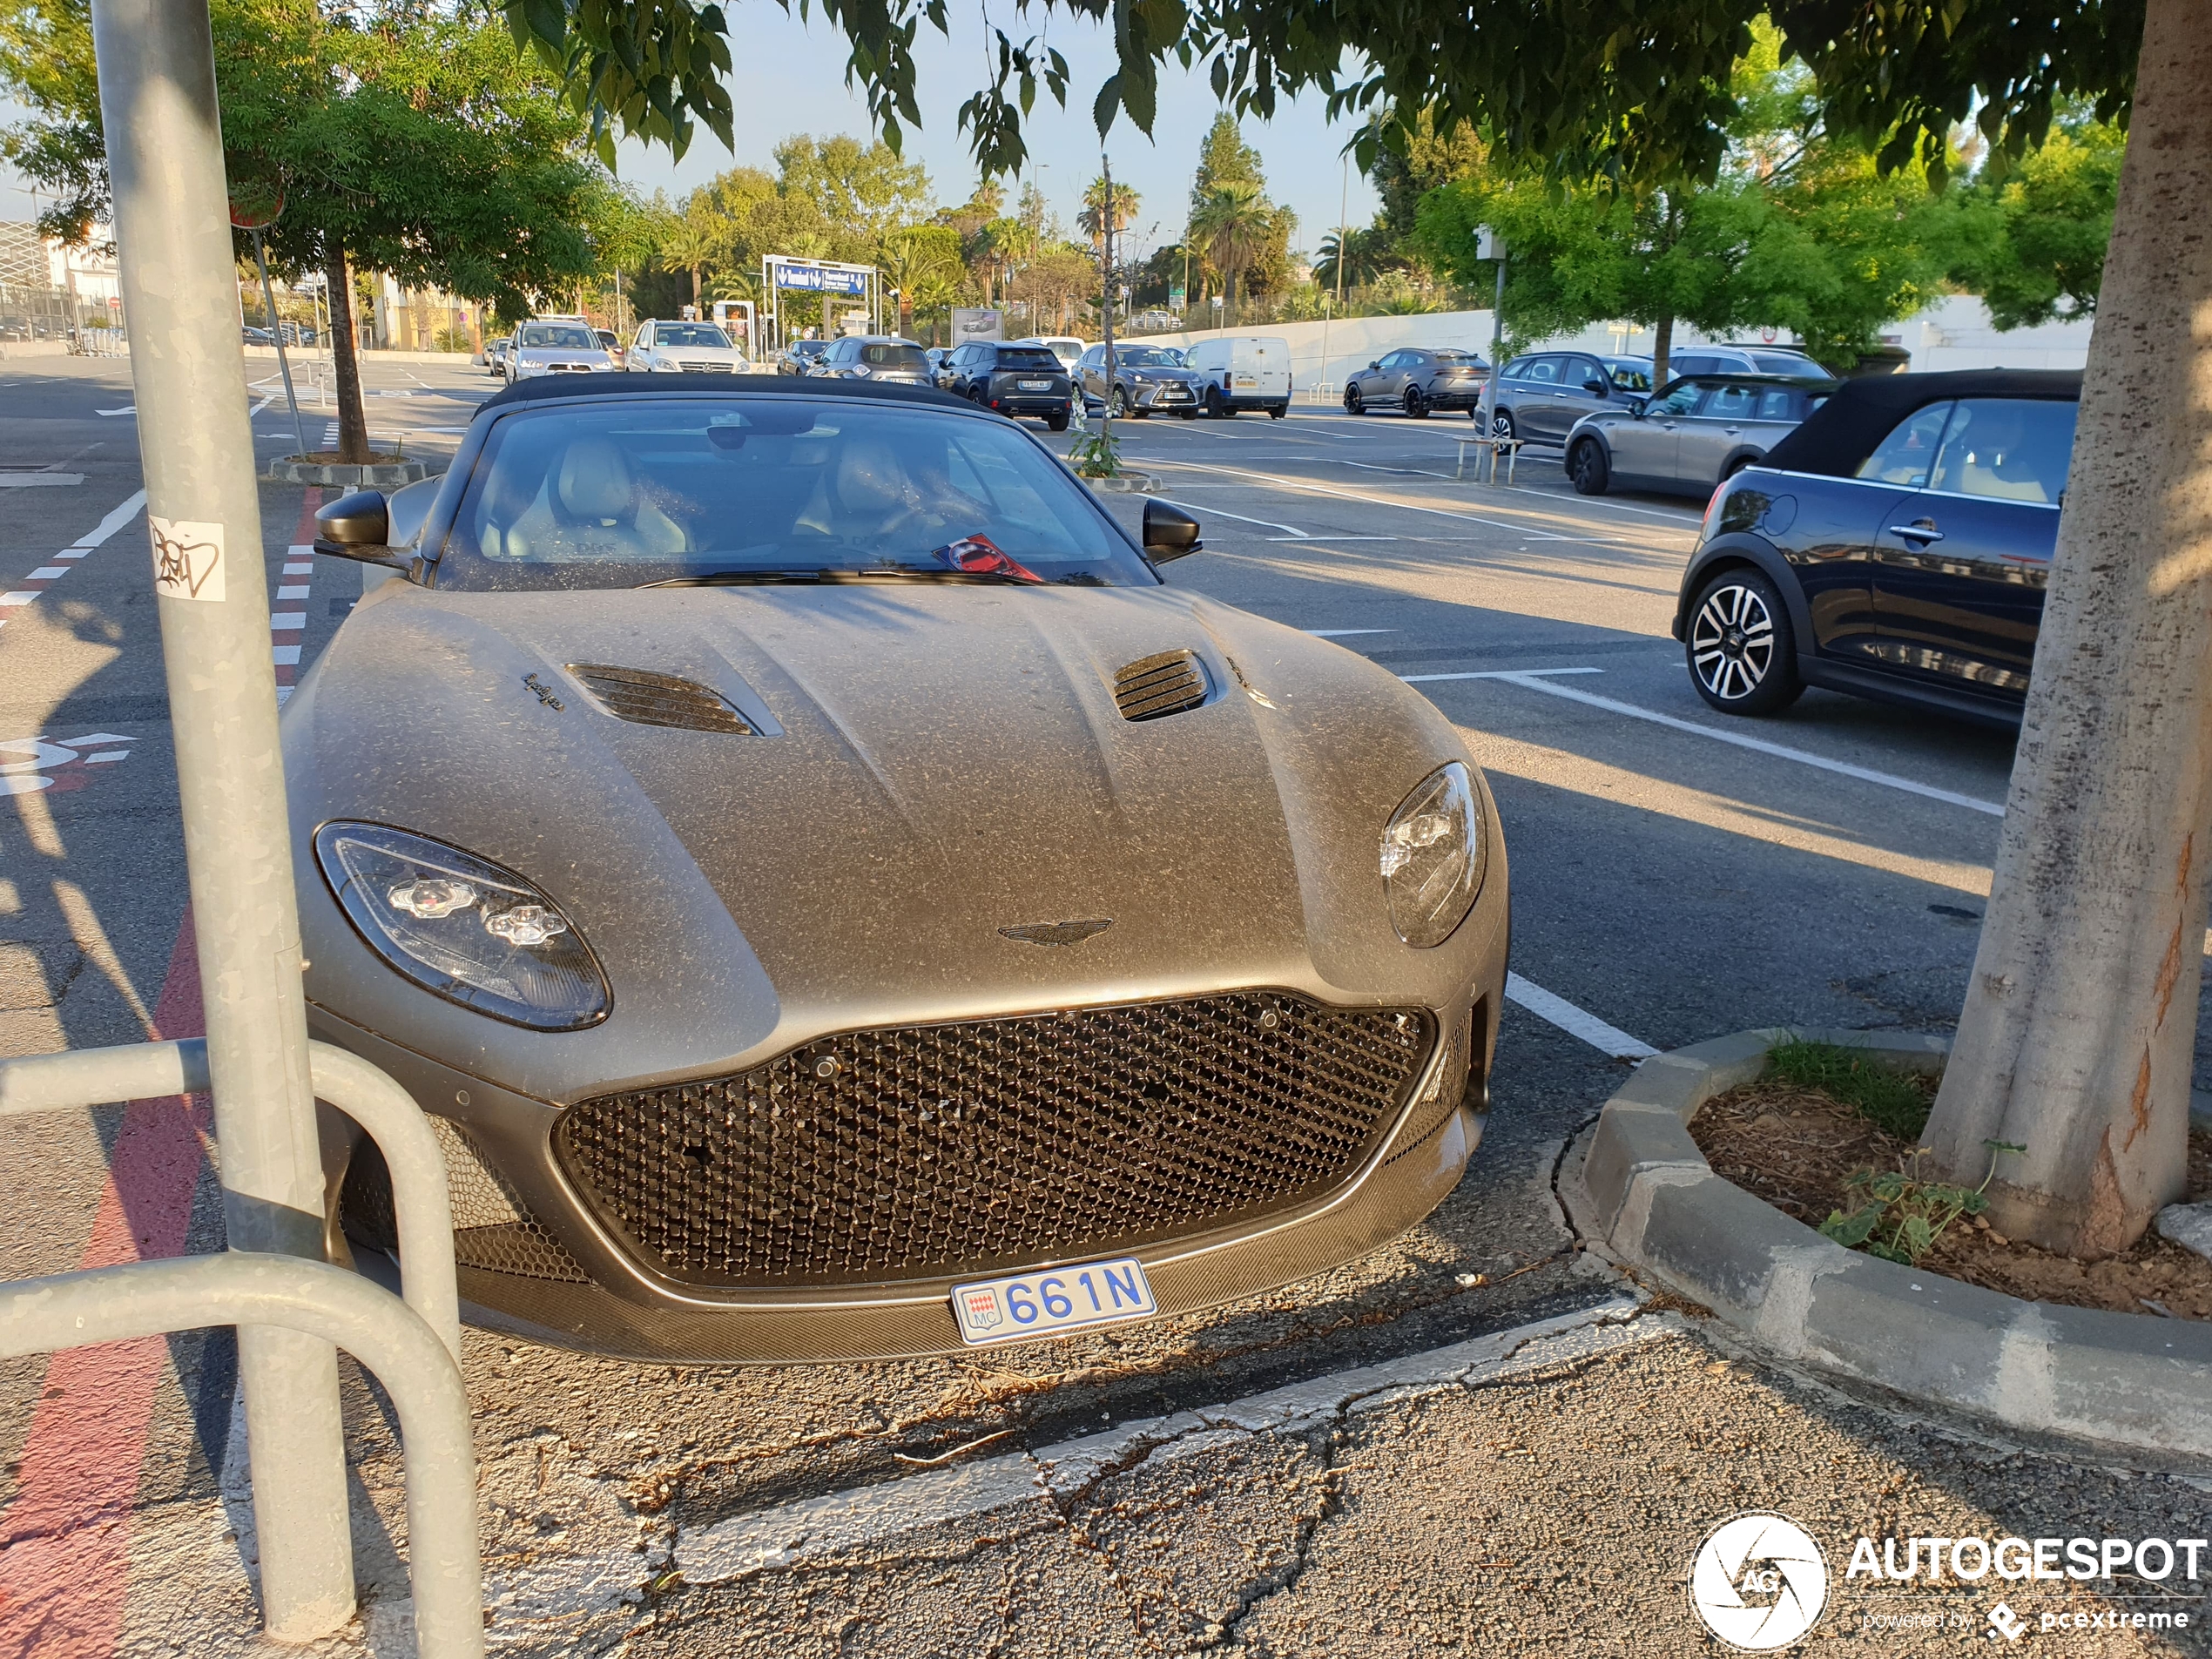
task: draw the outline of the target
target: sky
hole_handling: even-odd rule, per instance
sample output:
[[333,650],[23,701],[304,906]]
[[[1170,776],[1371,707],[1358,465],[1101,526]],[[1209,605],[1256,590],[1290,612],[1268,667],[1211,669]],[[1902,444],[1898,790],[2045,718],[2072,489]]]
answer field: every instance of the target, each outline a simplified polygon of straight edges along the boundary
[[[703,131],[680,164],[662,151],[629,143],[620,148],[618,172],[625,182],[678,195],[734,165],[772,169],[773,145],[792,133],[869,135],[865,102],[843,84],[846,46],[817,14],[809,24],[765,0],[726,8],[732,20],[736,153]],[[1107,145],[1117,178],[1141,197],[1131,252],[1139,255],[1180,235],[1198,146],[1217,109],[1203,64],[1186,73],[1172,62],[1163,70],[1159,110],[1151,140],[1119,118]],[[1098,174],[1101,147],[1089,111],[1096,90],[1115,67],[1109,31],[1055,15],[1049,36],[1071,64],[1069,106],[1064,111],[1042,91],[1026,125],[1032,160],[1026,172],[1071,231],[1083,187]],[[1280,106],[1273,122],[1246,119],[1244,135],[1261,153],[1271,198],[1295,211],[1300,222],[1292,246],[1312,252],[1337,224],[1345,172],[1339,156],[1352,125],[1326,122],[1323,98],[1312,94]],[[956,6],[949,42],[923,24],[917,40],[922,130],[906,134],[905,153],[924,165],[940,202],[965,200],[976,178],[957,109],[986,79],[984,35],[975,15]],[[29,219],[37,211],[19,178],[0,166],[0,219]],[[1376,211],[1372,185],[1354,170],[1349,175],[1349,223],[1364,226]],[[20,109],[0,98],[0,125],[21,118]],[[1041,8],[1027,17],[1045,24]]]

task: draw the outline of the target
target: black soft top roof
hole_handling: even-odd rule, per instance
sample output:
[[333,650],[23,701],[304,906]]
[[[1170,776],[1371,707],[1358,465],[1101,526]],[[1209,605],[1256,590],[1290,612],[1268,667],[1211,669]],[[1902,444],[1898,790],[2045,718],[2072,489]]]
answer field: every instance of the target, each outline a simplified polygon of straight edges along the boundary
[[1775,445],[1757,465],[1770,469],[1832,476],[1851,476],[1900,420],[1922,407],[1955,398],[1989,397],[2079,401],[2082,376],[2079,371],[2039,371],[2000,369],[1871,376],[1843,381],[1818,410]]
[[717,373],[639,374],[610,371],[542,375],[514,382],[478,407],[482,412],[519,404],[574,399],[664,396],[673,394],[801,397],[915,402],[976,414],[975,407],[967,401],[931,388],[870,381],[763,374],[734,375]]

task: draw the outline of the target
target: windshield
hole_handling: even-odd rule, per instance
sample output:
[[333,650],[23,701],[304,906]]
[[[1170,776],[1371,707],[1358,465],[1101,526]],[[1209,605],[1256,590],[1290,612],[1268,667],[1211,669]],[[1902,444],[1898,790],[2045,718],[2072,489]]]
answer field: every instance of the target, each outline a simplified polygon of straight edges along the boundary
[[598,348],[597,338],[589,327],[580,325],[550,324],[529,324],[521,332],[520,344],[524,348],[543,347],[595,350]]
[[1124,347],[1117,346],[1115,349],[1115,355],[1119,366],[1139,368],[1182,368],[1186,366],[1182,353],[1172,348],[1155,347]]
[[1157,579],[1065,469],[1023,432],[1002,422],[920,408],[758,396],[656,398],[516,409],[498,419],[478,457],[437,569],[437,586],[462,590],[608,589],[684,579],[812,581],[827,576],[1132,585]]
[[699,323],[664,323],[656,324],[654,336],[656,346],[733,349],[728,337],[718,326]]
[[861,347],[860,361],[872,367],[924,371],[928,366],[921,348],[911,344],[892,342],[870,344]]
[[1811,375],[1825,376],[1827,373],[1817,361],[1804,354],[1755,352],[1750,354],[1756,368],[1762,372],[1797,376]]
[[1652,388],[1649,369],[1635,366],[1615,363],[1608,366],[1608,374],[1615,387],[1622,390],[1635,392],[1648,392]]

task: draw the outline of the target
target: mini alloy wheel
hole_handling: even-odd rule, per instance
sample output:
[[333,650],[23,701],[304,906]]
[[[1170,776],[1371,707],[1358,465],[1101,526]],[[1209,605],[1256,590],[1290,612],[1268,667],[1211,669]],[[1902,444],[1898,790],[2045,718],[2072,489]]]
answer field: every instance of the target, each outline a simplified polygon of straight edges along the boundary
[[1771,582],[1756,571],[1741,568],[1723,573],[1703,590],[1692,611],[1685,639],[1686,659],[1695,685],[1706,703],[1727,713],[1755,715],[1774,712],[1795,701],[1804,688],[1796,671],[1793,631],[1785,609]]
[[1604,450],[1597,440],[1586,437],[1577,442],[1568,462],[1568,471],[1575,488],[1578,493],[1587,496],[1598,496],[1606,494],[1609,481],[1609,466]]

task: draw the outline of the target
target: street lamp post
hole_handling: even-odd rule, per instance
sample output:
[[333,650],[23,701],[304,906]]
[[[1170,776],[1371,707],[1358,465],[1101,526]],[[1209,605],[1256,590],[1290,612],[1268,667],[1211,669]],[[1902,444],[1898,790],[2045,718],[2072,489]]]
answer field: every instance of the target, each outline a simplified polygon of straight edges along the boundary
[[1115,287],[1113,249],[1117,209],[1110,172],[1110,160],[1102,152],[1103,177],[1105,198],[1103,205],[1102,245],[1102,341],[1104,354],[1105,387],[1102,394],[1099,435],[1103,442],[1109,433],[1113,392],[1117,379],[1113,327]]
[[[1483,429],[1486,435],[1494,438],[1495,403],[1498,377],[1501,368],[1502,311],[1505,289],[1507,250],[1504,242],[1493,227],[1487,226],[1477,227],[1477,258],[1495,262],[1495,285],[1493,312],[1493,334],[1490,372],[1486,380],[1483,401]],[[1492,474],[1494,479],[1494,457]]]

